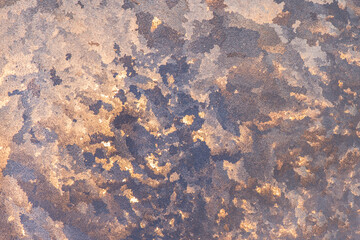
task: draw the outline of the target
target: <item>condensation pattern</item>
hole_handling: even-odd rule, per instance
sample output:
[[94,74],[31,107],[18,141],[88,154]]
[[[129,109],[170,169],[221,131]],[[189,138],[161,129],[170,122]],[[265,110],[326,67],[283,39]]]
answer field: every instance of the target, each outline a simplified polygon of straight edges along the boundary
[[360,0],[0,0],[0,240],[174,240],[178,239],[191,240],[265,240],[296,239],[353,240],[360,239],[360,40]]

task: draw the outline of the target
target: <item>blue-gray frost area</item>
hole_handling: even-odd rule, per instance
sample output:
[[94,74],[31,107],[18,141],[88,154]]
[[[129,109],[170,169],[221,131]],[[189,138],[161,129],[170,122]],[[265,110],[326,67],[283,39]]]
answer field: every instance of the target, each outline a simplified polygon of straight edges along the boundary
[[357,240],[360,236],[360,0],[0,0],[0,240],[256,240]]

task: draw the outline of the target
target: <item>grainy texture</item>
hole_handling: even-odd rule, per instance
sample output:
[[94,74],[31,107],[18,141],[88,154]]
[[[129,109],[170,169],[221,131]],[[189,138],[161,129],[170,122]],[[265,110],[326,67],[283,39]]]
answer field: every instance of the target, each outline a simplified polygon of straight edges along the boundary
[[360,113],[360,38],[360,0],[31,0],[0,0],[0,239],[9,240],[60,240],[219,239],[223,240],[258,239],[326,239],[331,240],[360,239]]

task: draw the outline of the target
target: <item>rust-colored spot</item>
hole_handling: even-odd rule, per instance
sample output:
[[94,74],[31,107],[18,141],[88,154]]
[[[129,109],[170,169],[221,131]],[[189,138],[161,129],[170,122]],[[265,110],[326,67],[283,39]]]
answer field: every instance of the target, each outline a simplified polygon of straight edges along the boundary
[[100,46],[100,44],[96,42],[91,41],[87,43],[90,45],[93,46]]

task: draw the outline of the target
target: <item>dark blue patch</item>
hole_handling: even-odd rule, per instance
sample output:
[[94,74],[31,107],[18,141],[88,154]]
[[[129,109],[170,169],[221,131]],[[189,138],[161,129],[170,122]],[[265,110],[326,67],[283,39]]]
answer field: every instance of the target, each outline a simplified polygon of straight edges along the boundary
[[71,53],[67,53],[66,56],[66,61],[70,60],[72,56],[72,54]]
[[145,38],[147,42],[147,46],[150,48],[154,48],[158,49],[160,54],[173,54],[177,52],[181,52],[181,48],[182,48],[185,42],[182,34],[180,34],[175,30],[161,23],[155,30],[156,31],[151,31],[152,21],[154,17],[150,13],[140,12],[136,14],[137,20],[136,22],[138,26],[138,32]]
[[75,164],[73,164],[73,168],[77,174],[78,173],[81,172],[85,170],[85,166],[84,163],[85,161],[83,157],[82,150],[80,147],[75,144],[73,145],[68,145],[67,144],[66,149],[68,153],[72,158],[75,162]]
[[155,143],[157,142],[156,138],[152,135],[142,126],[138,124],[134,124],[133,129],[133,134],[131,135],[131,139],[127,138],[126,143],[130,145],[127,146],[132,148],[131,152],[134,153],[134,151],[136,151],[138,155],[144,157],[150,152],[155,150]]
[[131,178],[127,182],[127,187],[133,191],[133,195],[138,199],[143,200],[141,199],[146,199],[149,195],[150,194],[152,193],[150,187],[146,185],[143,185],[136,180],[135,180]]
[[171,9],[177,5],[179,1],[180,0],[166,0],[166,3],[169,8],[170,9]]
[[140,12],[136,14],[137,20],[136,22],[138,26],[138,32],[143,35],[147,39],[149,39],[151,31],[152,21],[154,17],[149,13],[145,12]]
[[150,239],[154,239],[153,237],[149,238],[143,238],[142,234],[140,234],[144,231],[140,228],[136,228],[132,230],[131,235],[126,238],[126,240],[135,240]]
[[122,101],[123,105],[127,100],[126,95],[125,97],[125,92],[121,89],[117,92],[119,93],[116,93],[114,97],[118,98]]
[[229,82],[226,84],[226,90],[231,93],[234,93],[235,89],[236,91],[236,86],[235,86]]
[[115,52],[119,57],[121,53],[120,49],[120,46],[116,43],[114,43],[114,47],[113,47]]
[[201,36],[200,38],[190,44],[190,50],[194,53],[201,53],[210,52],[210,51],[214,46],[215,42],[213,38],[211,37],[207,37]]
[[194,107],[187,108],[185,111],[180,114],[178,114],[182,117],[186,116],[187,115],[193,115],[197,118],[199,111],[199,110],[198,106],[194,106]]
[[92,134],[90,137],[90,144],[98,144],[104,141],[105,142],[109,142],[109,141],[111,142],[115,140],[115,138],[111,136],[107,136],[101,133],[95,133],[97,134]]
[[173,192],[173,190],[174,184],[169,182],[167,182],[167,183],[161,186],[157,189],[157,193],[159,197],[157,199],[156,204],[158,208],[165,212],[167,208],[171,201],[170,199]]
[[231,27],[226,29],[224,33],[225,34],[225,38],[223,42],[221,42],[220,46],[224,52],[228,55],[240,54],[242,56],[247,56],[254,57],[259,55],[260,51],[257,41],[261,35],[257,32],[252,30],[241,28]]
[[134,85],[130,85],[130,92],[134,94],[137,99],[140,99],[141,95],[141,93],[142,92],[138,91],[137,86]]
[[91,240],[91,238],[84,233],[79,229],[73,226],[72,226],[65,224],[64,228],[64,233],[68,239],[75,240]]
[[223,26],[224,20],[224,16],[222,16],[214,12],[214,17],[208,22],[214,26],[215,27],[211,30],[210,37],[213,38],[214,42],[217,45],[221,45],[223,41],[224,43],[225,37],[225,27]]
[[[26,132],[28,128],[28,124],[24,125],[23,125],[21,129],[13,136],[12,141],[19,145],[25,143],[24,135]],[[23,114],[23,117],[28,115]]]
[[119,205],[122,210],[128,211],[132,211],[132,209],[129,199],[127,197],[119,195],[115,195],[114,198],[114,199],[118,205]]
[[209,231],[205,224],[206,224],[207,220],[207,214],[205,206],[206,206],[206,203],[200,195],[196,196],[194,196],[194,208],[192,209],[190,217],[186,220],[184,228],[187,230],[185,236],[186,239],[211,239],[213,238],[212,233],[213,232]]
[[227,152],[223,152],[219,154],[211,156],[213,161],[222,161],[226,160],[232,163],[238,162],[240,158],[244,156],[245,155],[241,153],[239,149],[239,152],[236,153],[231,155]]
[[96,116],[98,114],[100,109],[102,106],[102,101],[100,100],[99,99],[96,103],[89,106],[89,110],[93,111]]
[[85,166],[88,167],[92,167],[95,162],[95,157],[92,153],[88,152],[84,152],[83,154]]
[[135,117],[126,113],[121,112],[118,116],[116,116],[113,122],[115,128],[117,129],[121,129],[121,126],[124,124],[131,124],[136,122],[138,118],[139,117]]
[[239,130],[237,126],[233,121],[233,120],[228,117],[232,115],[228,112],[228,107],[226,103],[225,104],[225,99],[220,92],[216,91],[218,92],[214,92],[209,95],[210,101],[209,108],[212,108],[216,113],[216,117],[223,129],[229,131],[234,134],[238,136],[240,135]]
[[75,144],[73,145],[67,145],[66,148],[68,152],[72,157],[75,160],[79,160],[81,155],[81,148]]
[[79,1],[75,4],[78,5],[83,9],[84,7],[84,5]]
[[137,156],[138,151],[135,141],[131,138],[130,137],[126,137],[126,144],[130,153],[134,156]]
[[169,149],[169,151],[170,155],[174,155],[177,154],[178,150],[177,147],[176,147],[172,145],[171,145]]
[[[135,6],[135,1],[129,0],[124,0],[124,5],[123,3],[122,8],[126,10],[129,9],[133,9]],[[138,4],[137,2],[136,4]]]
[[23,223],[29,220],[29,217],[24,214],[21,214],[20,217],[21,222]]
[[196,116],[192,125],[190,125],[190,128],[194,131],[196,131],[202,128],[203,123],[204,125],[205,120],[197,116]]
[[188,65],[186,61],[186,57],[183,57],[179,59],[177,59],[173,57],[173,60],[175,60],[175,63],[168,63],[165,65],[161,65],[159,68],[159,72],[162,78],[163,82],[167,85],[168,85],[168,74],[173,76],[176,84],[183,82],[184,79],[182,78],[184,74],[188,73],[189,71],[190,66]]
[[58,136],[56,132],[46,129],[44,129],[46,140],[46,142],[51,143],[55,142],[58,138]]
[[162,24],[157,27],[153,33],[149,33],[151,37],[147,39],[147,43],[148,47],[153,48],[159,49],[159,50],[167,52],[174,52],[174,50],[179,49],[183,46],[185,42],[181,34],[180,34],[175,30],[169,27]]
[[112,178],[110,179],[122,180],[126,178],[130,177],[130,175],[128,171],[122,171],[119,166],[118,164],[114,164],[110,170],[109,169],[108,174],[112,175]]
[[134,68],[135,66],[135,60],[132,59],[132,56],[130,56],[124,55],[123,57],[115,58],[113,62],[117,65],[122,64],[124,68],[125,68],[127,73],[127,77],[133,77],[137,76],[137,74]]
[[27,182],[31,180],[35,180],[36,179],[34,171],[19,163],[12,160],[8,160],[7,163],[6,167],[3,171],[3,175],[5,176],[8,175],[13,177],[19,180]]
[[226,123],[228,116],[227,106],[226,106],[224,97],[222,96],[220,92],[214,92],[209,95],[210,102],[209,107],[210,107],[217,111],[216,112],[217,118],[224,130],[226,130]]
[[33,237],[31,238],[35,240],[46,239],[50,239],[50,236],[48,232],[40,226],[39,226],[35,220],[32,220],[27,216],[23,214],[20,215],[21,222],[27,233],[28,232]]
[[176,132],[177,138],[178,138],[180,143],[185,145],[189,145],[189,146],[193,145],[192,130],[191,132],[190,128],[182,127],[183,124],[179,122],[174,125],[178,128]]
[[151,102],[157,106],[166,106],[168,102],[168,99],[164,97],[162,93],[160,88],[156,86],[156,87],[152,88],[154,89],[145,90],[145,93],[148,98]]
[[207,163],[209,163],[210,154],[210,150],[206,143],[201,141],[200,143],[196,143],[197,146],[193,148],[190,149],[190,153],[191,155],[190,159],[187,160],[187,163],[188,167],[195,167],[193,168],[197,171],[199,171],[206,166]]
[[27,113],[24,113],[22,116],[22,117],[24,121],[25,122],[30,119]]
[[300,176],[293,170],[293,166],[290,163],[286,162],[281,166],[281,168],[280,169],[274,168],[273,173],[276,180],[276,181],[285,183],[289,191],[296,189],[300,184]]
[[95,155],[94,156],[100,159],[106,159],[106,153],[104,149],[98,148],[97,148],[95,152]]
[[102,104],[103,108],[109,112],[113,110],[113,106],[111,104],[102,102]]
[[178,94],[177,92],[177,100],[179,104],[180,105],[184,105],[186,106],[190,104],[194,104],[195,102],[191,97],[190,95],[183,92],[179,92]]
[[15,90],[11,92],[8,92],[8,96],[19,95],[23,94],[22,93],[22,91],[16,90]]
[[52,80],[53,84],[53,86],[60,85],[62,83],[62,79],[58,76],[56,75],[56,71],[53,67],[50,71],[50,79]]
[[286,106],[286,100],[284,99],[275,92],[273,91],[269,91],[263,91],[260,96],[260,99],[263,103],[268,105],[274,109],[279,110]]
[[30,129],[29,134],[31,135],[30,142],[34,144],[40,144],[40,142],[36,137],[34,132],[33,129]]
[[194,206],[192,202],[190,200],[188,195],[183,193],[184,188],[179,191],[176,191],[177,194],[176,199],[175,206],[179,209],[185,212],[192,212]]
[[[349,12],[345,9],[340,9],[338,3],[335,1],[330,4],[327,4],[324,6],[327,10],[327,14],[330,16],[334,16],[328,20],[330,22],[337,28],[341,31],[348,25],[348,20],[350,19]],[[355,4],[356,2],[360,6],[359,1],[354,1]]]
[[57,7],[58,9],[59,5],[57,1],[58,0],[47,0],[49,1],[38,0],[37,3],[39,8],[44,11],[49,12],[53,12]]
[[98,215],[104,213],[106,214],[110,212],[109,211],[107,208],[107,204],[106,204],[100,199],[98,200],[93,200],[92,205],[93,205],[95,210],[95,214]]

